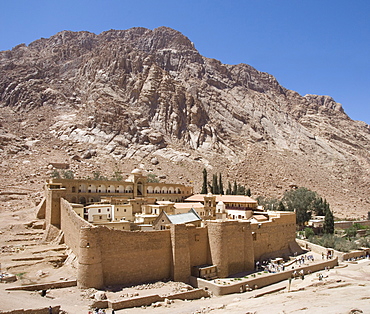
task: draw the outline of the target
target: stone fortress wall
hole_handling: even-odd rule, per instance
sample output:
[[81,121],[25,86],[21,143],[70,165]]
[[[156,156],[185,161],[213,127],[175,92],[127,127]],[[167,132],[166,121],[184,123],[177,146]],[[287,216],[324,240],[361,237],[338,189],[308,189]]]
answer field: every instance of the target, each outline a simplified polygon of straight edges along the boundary
[[177,281],[189,282],[193,267],[203,265],[216,265],[218,277],[225,277],[240,272],[253,270],[255,261],[261,258],[270,257],[291,253],[290,248],[291,244],[295,242],[295,213],[271,213],[272,220],[258,223],[242,220],[207,220],[204,227],[196,227],[192,225],[171,225],[171,229],[156,231],[132,231],[116,230],[102,226],[94,226],[76,214],[71,203],[64,198],[68,193],[68,186],[59,186],[49,183],[46,187],[46,204],[45,217],[47,223],[63,230],[65,243],[70,247],[78,259],[78,270],[77,281],[79,286],[86,288],[92,287],[97,288],[110,285],[134,284],[169,279]]
[[[295,215],[290,212],[277,212],[279,213],[269,215],[272,217],[272,221],[270,221],[259,223],[252,223],[251,228],[253,239],[254,254],[255,260],[266,259],[277,254],[286,255],[287,251],[287,244],[291,244],[290,250],[295,243],[296,221]],[[273,218],[275,214],[277,218]]]

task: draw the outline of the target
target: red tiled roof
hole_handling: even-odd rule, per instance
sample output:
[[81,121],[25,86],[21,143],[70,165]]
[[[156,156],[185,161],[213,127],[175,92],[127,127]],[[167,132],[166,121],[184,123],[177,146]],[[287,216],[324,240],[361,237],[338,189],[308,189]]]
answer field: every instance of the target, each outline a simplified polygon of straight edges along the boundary
[[[216,202],[220,202],[221,201],[225,203],[250,203],[257,204],[257,201],[247,196],[241,195],[216,195]],[[194,202],[203,202],[206,195],[204,194],[195,194],[185,199],[185,201]]]

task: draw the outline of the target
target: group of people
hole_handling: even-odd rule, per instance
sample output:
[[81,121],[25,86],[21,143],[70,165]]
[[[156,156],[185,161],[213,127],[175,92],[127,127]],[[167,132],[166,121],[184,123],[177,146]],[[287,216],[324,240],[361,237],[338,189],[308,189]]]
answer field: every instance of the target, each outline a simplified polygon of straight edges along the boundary
[[270,273],[274,273],[282,271],[286,270],[285,269],[285,267],[283,263],[275,263],[271,261],[271,259],[269,260],[265,260],[260,263],[258,260],[256,263],[256,268],[255,266],[256,271],[260,271],[261,270],[266,271]]
[[325,258],[328,260],[333,258],[334,256],[333,251],[331,250],[327,250],[326,254],[323,252],[321,253],[323,261]]
[[311,254],[307,255],[303,255],[300,257],[295,259],[295,263],[300,265],[305,263],[305,261],[312,261],[313,263],[314,259],[314,256]]
[[304,279],[304,270],[302,269],[298,271],[296,270],[293,271],[292,276],[295,280],[296,279],[300,277],[303,281]]
[[[90,314],[106,314],[106,311],[104,309],[100,309],[96,308],[96,309],[93,310],[95,311],[91,311],[91,310],[87,313]],[[112,308],[111,314],[115,314],[114,308],[113,310]]]

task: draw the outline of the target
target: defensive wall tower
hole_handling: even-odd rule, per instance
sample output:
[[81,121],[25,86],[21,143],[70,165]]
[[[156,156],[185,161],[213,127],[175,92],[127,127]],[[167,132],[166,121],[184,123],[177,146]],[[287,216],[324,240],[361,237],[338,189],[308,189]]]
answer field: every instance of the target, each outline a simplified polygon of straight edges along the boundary
[[102,263],[102,258],[98,235],[99,230],[95,227],[84,227],[80,229],[80,243],[79,254],[78,261],[79,259],[78,268],[77,280],[79,288],[94,288],[98,289],[104,287],[104,281]]
[[171,233],[172,256],[173,260],[172,265],[172,279],[175,281],[180,281],[188,283],[191,274],[190,257],[189,245],[188,236],[187,226],[184,224],[175,225],[173,224],[170,229]]
[[58,183],[47,183],[45,187],[46,201],[45,219],[47,225],[53,225],[60,229],[61,223],[61,211],[60,213],[61,207],[60,200],[65,197],[66,193],[66,189],[62,187],[62,184]]
[[212,263],[217,266],[218,277],[224,277],[241,272],[252,270],[254,269],[254,255],[253,242],[250,222],[232,221],[212,221],[207,221],[208,233]]

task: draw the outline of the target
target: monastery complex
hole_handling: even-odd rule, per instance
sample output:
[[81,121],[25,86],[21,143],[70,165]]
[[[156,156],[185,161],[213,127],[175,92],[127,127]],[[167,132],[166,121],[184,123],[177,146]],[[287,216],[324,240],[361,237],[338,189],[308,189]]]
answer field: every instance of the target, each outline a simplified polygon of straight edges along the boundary
[[212,279],[253,270],[256,262],[266,258],[287,257],[295,252],[298,246],[295,241],[295,214],[291,212],[276,212],[264,211],[251,197],[236,195],[193,194],[193,188],[186,185],[149,182],[147,177],[138,169],[134,169],[125,181],[107,181],[60,179],[50,179],[45,186],[45,199],[39,206],[38,217],[46,220],[48,239],[57,238],[72,249],[78,261],[77,284],[83,288],[100,288],[111,285],[126,285],[165,280],[171,280],[189,283],[191,276]]

